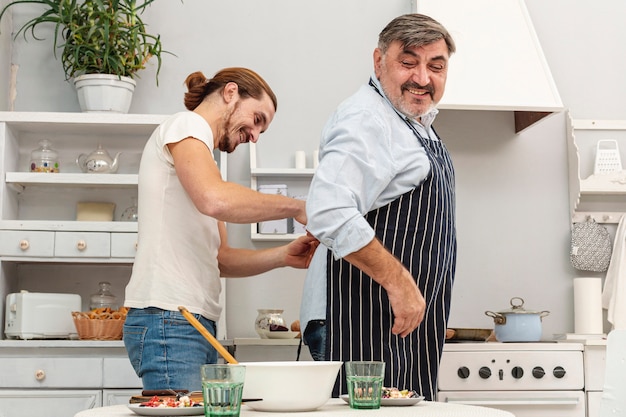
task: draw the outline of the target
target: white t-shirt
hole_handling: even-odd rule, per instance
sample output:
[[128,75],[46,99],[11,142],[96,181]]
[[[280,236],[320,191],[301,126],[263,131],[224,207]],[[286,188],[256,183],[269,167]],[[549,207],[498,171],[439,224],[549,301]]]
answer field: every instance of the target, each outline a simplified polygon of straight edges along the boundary
[[[192,136],[205,143],[209,149],[213,150],[213,136],[209,124],[199,115],[190,111],[175,114],[156,129],[145,146],[139,169],[138,220],[138,246],[131,277],[126,289],[124,306],[138,308],[155,307],[176,312],[179,306],[185,306],[189,311],[217,321],[221,312],[219,301],[221,286],[217,257],[220,241],[217,220],[198,211],[177,177],[173,160],[167,145]],[[206,163],[216,163],[212,158]]]

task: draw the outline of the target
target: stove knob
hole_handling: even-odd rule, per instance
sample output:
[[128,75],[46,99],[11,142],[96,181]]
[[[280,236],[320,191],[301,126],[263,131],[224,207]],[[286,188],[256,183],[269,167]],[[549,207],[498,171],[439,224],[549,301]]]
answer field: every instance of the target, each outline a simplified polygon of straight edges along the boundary
[[535,378],[540,379],[545,375],[545,370],[541,367],[538,366],[534,368],[533,367],[532,374]]
[[457,370],[457,375],[462,379],[466,379],[469,377],[470,373],[469,369],[467,367],[463,366]]
[[557,378],[562,378],[565,376],[566,372],[564,368],[560,366],[556,366],[553,371],[553,375]]
[[518,366],[515,366],[512,370],[512,375],[515,379],[519,379],[523,377],[524,372],[522,368]]
[[484,379],[488,379],[491,375],[491,370],[487,367],[481,367],[479,370],[479,376]]

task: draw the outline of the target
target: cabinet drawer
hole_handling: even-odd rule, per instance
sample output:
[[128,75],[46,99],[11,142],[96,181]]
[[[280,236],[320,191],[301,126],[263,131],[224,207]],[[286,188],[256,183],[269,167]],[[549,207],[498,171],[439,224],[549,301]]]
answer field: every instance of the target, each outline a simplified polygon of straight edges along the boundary
[[141,394],[142,388],[138,388],[136,389],[104,389],[103,392],[102,404],[105,408],[107,406],[120,405],[127,405],[131,397]]
[[110,257],[111,252],[110,233],[95,232],[56,232],[55,239],[55,256],[62,257]]
[[54,232],[32,231],[4,230],[0,232],[0,256],[16,256],[39,257],[52,257],[54,254]]
[[134,258],[136,254],[137,242],[137,233],[111,233],[111,257]]
[[29,358],[0,358],[0,388],[98,388],[102,386],[102,358]]
[[102,406],[102,392],[98,390],[0,390],[0,415],[3,417],[23,417],[27,416],[42,417],[70,417],[81,411]]
[[142,386],[142,381],[136,374],[127,356],[123,358],[104,358],[103,367],[103,388],[137,388],[140,390]]

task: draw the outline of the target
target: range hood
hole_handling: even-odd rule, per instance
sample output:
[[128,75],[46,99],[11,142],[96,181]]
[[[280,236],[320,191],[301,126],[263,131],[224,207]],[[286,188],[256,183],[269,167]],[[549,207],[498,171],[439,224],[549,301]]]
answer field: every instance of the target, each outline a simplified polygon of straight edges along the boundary
[[515,115],[515,131],[519,132],[547,115],[563,110],[563,105],[529,15],[524,0],[414,0],[414,10],[432,17],[444,25],[451,33],[458,48],[451,60],[445,94],[437,107],[441,109],[514,111]]

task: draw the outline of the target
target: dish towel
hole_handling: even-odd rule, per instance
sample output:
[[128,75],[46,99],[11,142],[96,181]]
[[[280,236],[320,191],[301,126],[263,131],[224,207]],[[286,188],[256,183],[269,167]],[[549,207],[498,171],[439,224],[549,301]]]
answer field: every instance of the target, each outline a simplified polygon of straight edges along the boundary
[[614,329],[626,329],[626,215],[622,215],[616,232],[611,260],[607,271],[602,294],[602,304],[604,309],[607,309],[607,319],[612,325]]

